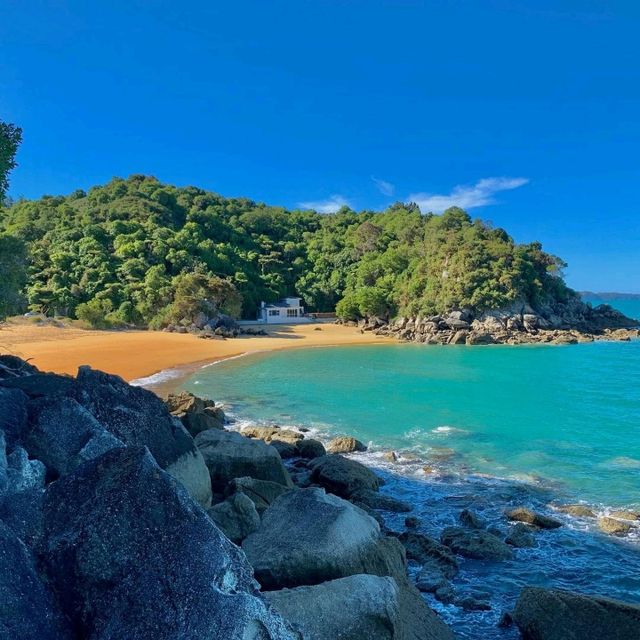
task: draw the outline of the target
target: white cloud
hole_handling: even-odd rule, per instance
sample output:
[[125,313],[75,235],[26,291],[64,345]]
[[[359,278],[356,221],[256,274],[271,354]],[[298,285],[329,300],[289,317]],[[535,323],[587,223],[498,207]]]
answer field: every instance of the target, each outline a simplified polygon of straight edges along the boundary
[[297,204],[303,209],[312,209],[320,213],[325,214],[333,213],[339,210],[343,206],[351,206],[350,202],[341,195],[335,194],[324,200],[301,202]]
[[382,194],[388,196],[392,196],[395,191],[395,185],[387,181],[371,176],[371,179]]
[[495,203],[495,194],[501,191],[514,189],[526,184],[530,181],[526,178],[492,177],[483,179],[472,185],[459,185],[453,188],[450,194],[415,193],[408,196],[408,201],[417,203],[423,213],[431,212],[440,213],[452,206],[456,206],[466,209],[470,209]]

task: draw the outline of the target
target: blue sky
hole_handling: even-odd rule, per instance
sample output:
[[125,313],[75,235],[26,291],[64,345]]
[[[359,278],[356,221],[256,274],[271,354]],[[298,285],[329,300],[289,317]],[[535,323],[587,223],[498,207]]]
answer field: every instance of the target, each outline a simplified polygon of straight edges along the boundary
[[10,192],[15,197],[65,193],[133,173],[146,173],[179,185],[194,184],[230,196],[242,196],[286,206],[381,208],[394,201],[412,199],[433,210],[455,203],[507,230],[519,241],[541,240],[546,248],[569,261],[568,282],[578,289],[640,291],[640,2],[554,0],[451,0],[447,1],[367,0],[158,2],[133,0],[107,2],[4,0],[0,5],[0,118],[21,124],[25,134]]

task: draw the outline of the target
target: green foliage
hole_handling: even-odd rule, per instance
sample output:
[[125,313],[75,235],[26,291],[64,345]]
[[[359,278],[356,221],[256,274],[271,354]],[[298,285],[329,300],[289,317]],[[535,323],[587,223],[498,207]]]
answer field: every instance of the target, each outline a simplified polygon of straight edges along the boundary
[[9,235],[0,233],[0,318],[17,313],[22,309],[25,301],[20,293],[26,282],[26,268],[27,264],[26,249],[23,242],[16,238]]
[[18,148],[22,140],[22,129],[14,125],[0,121],[0,204],[3,203],[8,187],[8,175],[12,169],[16,168],[15,156]]
[[415,204],[396,203],[383,212],[355,212],[347,208],[329,216],[310,211],[289,211],[243,199],[230,199],[193,187],[179,188],[163,184],[151,177],[136,175],[66,196],[19,202],[0,213],[0,228],[28,245],[31,268],[25,292],[31,308],[82,317],[96,327],[123,323],[156,327],[194,317],[199,311],[254,318],[261,299],[269,302],[293,293],[302,296],[309,310],[336,311],[345,318],[439,313],[464,306],[477,311],[502,307],[520,299],[538,305],[575,295],[563,284],[560,260],[544,252],[539,244],[516,245],[506,232],[470,218],[463,210],[453,207],[440,216],[422,215]]

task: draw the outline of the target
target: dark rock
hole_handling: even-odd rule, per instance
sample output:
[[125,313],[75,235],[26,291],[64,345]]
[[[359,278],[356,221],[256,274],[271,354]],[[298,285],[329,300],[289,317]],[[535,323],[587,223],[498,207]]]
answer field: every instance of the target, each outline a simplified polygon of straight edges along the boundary
[[233,494],[223,502],[215,505],[206,511],[210,517],[227,538],[236,544],[240,544],[247,536],[257,530],[260,524],[260,517],[252,500],[242,492]]
[[23,438],[27,423],[27,403],[28,397],[20,390],[0,387],[0,431],[4,432],[6,440],[8,446],[13,447],[17,442]]
[[519,507],[505,512],[505,514],[509,520],[522,522],[545,529],[554,529],[562,526],[562,522],[555,519],[535,512],[527,508]]
[[531,527],[521,522],[519,522],[510,527],[505,540],[506,543],[514,547],[521,548],[537,547],[538,544],[531,532],[532,531]]
[[407,518],[406,516],[404,523],[407,528],[411,528],[413,529],[419,527],[420,523],[420,519],[415,516],[408,516]]
[[246,538],[242,546],[260,584],[266,590],[314,584],[359,573],[387,575],[406,581],[406,573],[403,548],[396,540],[382,537],[377,522],[360,509],[349,503],[318,488],[309,488],[289,492],[279,497],[263,514],[259,530]]
[[468,509],[464,509],[459,515],[459,519],[462,525],[468,528],[475,529],[484,529],[486,525],[485,521],[472,511]]
[[195,440],[196,444],[203,456],[214,486],[224,488],[231,480],[248,476],[260,480],[268,480],[289,487],[293,486],[289,476],[276,449],[260,440],[249,439],[236,432],[209,430],[199,434]]
[[211,489],[209,477],[203,460],[191,437],[179,420],[171,416],[162,400],[151,391],[129,385],[118,376],[107,374],[84,366],[79,368],[75,396],[76,400],[90,411],[105,428],[128,446],[147,446],[158,464],[186,487],[192,497],[205,507],[211,503]]
[[513,620],[511,612],[503,612],[500,617],[497,624],[497,628],[510,628],[513,624]]
[[443,544],[447,546],[454,552],[468,558],[488,560],[509,560],[513,558],[513,551],[508,545],[492,534],[483,530],[470,530],[459,527],[451,527],[444,529],[441,535],[441,540]]
[[29,428],[24,440],[25,445],[31,456],[42,461],[54,478],[69,473],[78,466],[92,457],[96,457],[114,447],[122,447],[124,443],[107,431],[101,423],[84,407],[71,397],[54,396],[34,399],[29,402]]
[[363,452],[367,450],[367,448],[361,441],[349,436],[340,436],[330,440],[326,447],[326,451],[331,454],[338,453],[342,453]]
[[279,483],[270,481],[256,479],[248,476],[234,479],[229,484],[227,488],[227,494],[232,495],[236,493],[243,493],[253,502],[257,511],[260,515],[281,495],[291,490],[291,489]]
[[38,576],[35,561],[31,553],[14,533],[4,524],[0,522],[0,607],[0,639],[5,640],[71,640],[75,637],[65,619],[57,608],[52,594]]
[[271,440],[270,444],[278,453],[282,459],[288,459],[296,457],[298,455],[298,451],[296,446],[284,441],[276,440]]
[[440,589],[448,586],[448,582],[446,578],[438,567],[432,564],[425,565],[427,566],[422,567],[416,577],[416,586],[421,592],[434,593]]
[[72,377],[60,375],[52,373],[40,373],[38,372],[18,377],[5,379],[0,379],[0,386],[7,388],[19,389],[30,397],[55,396],[73,395],[75,388],[75,381]]
[[338,455],[328,455],[312,460],[310,464],[312,481],[322,486],[331,492],[343,497],[348,497],[355,492],[366,490],[377,491],[381,485],[381,481],[375,473],[365,466],[354,460],[348,459]]
[[44,536],[41,551],[47,573],[64,611],[72,621],[78,638],[153,638],[157,640],[202,640],[260,638],[271,639],[292,638],[283,620],[258,597],[250,568],[242,552],[222,535],[200,507],[195,504],[181,485],[160,469],[146,448],[137,447],[112,450],[49,486],[45,498]]
[[440,602],[444,604],[452,604],[455,599],[455,594],[451,585],[445,584],[437,589],[434,593],[435,598]]
[[400,585],[392,578],[360,574],[338,579],[313,586],[306,586],[264,593],[267,599],[283,617],[297,625],[308,640],[453,640],[453,633],[424,602],[413,589]]
[[459,607],[466,611],[487,611],[491,610],[491,605],[487,602],[470,596],[466,596],[458,599],[454,601],[454,604]]
[[0,355],[0,379],[12,378],[26,375],[38,373],[38,369],[19,357],[7,354]]
[[369,508],[399,513],[404,513],[412,511],[412,506],[406,502],[387,495],[382,494],[378,492],[370,490],[361,490],[350,495],[350,500],[367,505]]
[[326,451],[324,446],[319,440],[305,438],[305,439],[299,441],[296,445],[297,453],[302,457],[308,459],[314,459],[326,455]]
[[426,535],[417,532],[407,531],[398,535],[398,539],[404,547],[408,558],[424,565],[433,566],[437,567],[446,578],[452,578],[458,573],[459,567],[458,562],[451,550],[446,546],[434,539]]
[[621,602],[596,596],[588,596],[557,589],[546,589],[538,587],[525,587],[521,593],[513,613],[513,618],[521,633],[524,640],[637,640],[640,636],[640,606]]

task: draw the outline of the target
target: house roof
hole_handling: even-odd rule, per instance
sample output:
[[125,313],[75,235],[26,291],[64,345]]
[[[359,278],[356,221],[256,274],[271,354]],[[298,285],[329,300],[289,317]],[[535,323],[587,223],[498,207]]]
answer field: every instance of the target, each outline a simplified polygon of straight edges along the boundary
[[301,306],[300,303],[301,298],[296,298],[294,299],[298,300],[298,304],[294,305],[292,305],[286,302],[286,300],[282,300],[276,303],[270,303],[265,305],[265,308],[269,309],[270,308],[287,308],[295,306],[296,308]]

